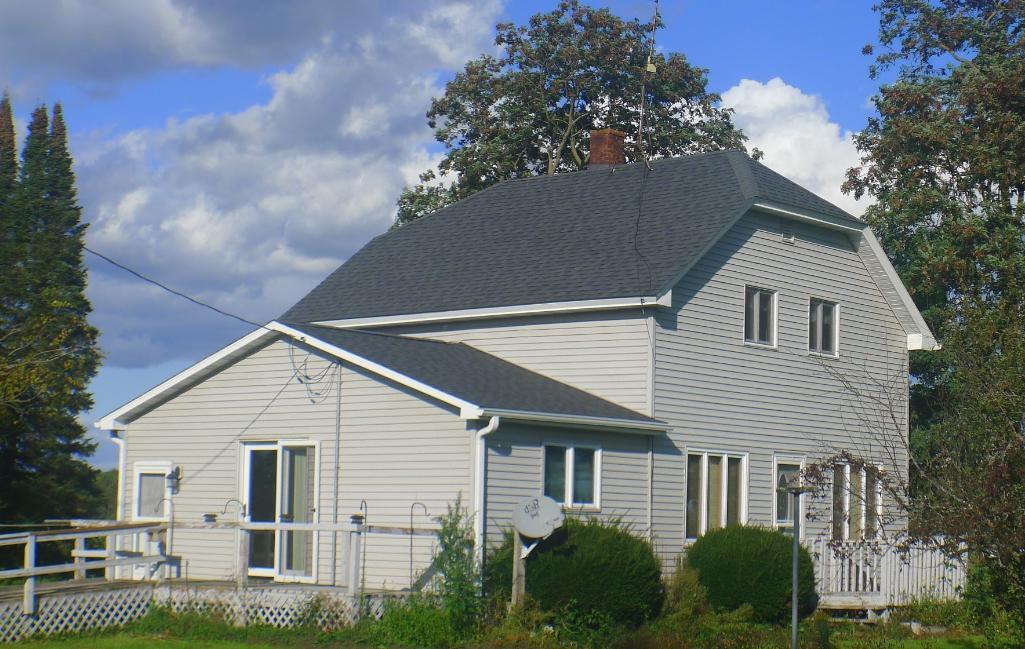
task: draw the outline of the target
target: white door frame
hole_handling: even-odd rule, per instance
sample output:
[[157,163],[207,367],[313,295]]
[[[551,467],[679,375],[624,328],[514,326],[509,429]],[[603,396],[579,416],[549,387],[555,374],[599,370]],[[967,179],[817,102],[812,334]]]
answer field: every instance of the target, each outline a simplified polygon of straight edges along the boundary
[[[245,522],[252,522],[251,513],[251,504],[249,500],[252,451],[267,451],[272,450],[276,452],[276,463],[275,476],[276,482],[274,523],[281,523],[282,510],[281,505],[283,494],[283,466],[284,450],[289,447],[304,447],[313,449],[314,492],[313,497],[313,523],[320,523],[320,441],[300,439],[285,439],[272,442],[242,442],[242,470],[239,488],[239,499],[245,506]],[[249,566],[249,556],[245,557],[248,575],[256,577],[271,577],[276,581],[285,582],[316,583],[319,570],[319,532],[313,532],[311,575],[286,574],[284,570],[284,559],[282,555],[282,538],[285,532],[275,530],[273,568],[256,568]]]

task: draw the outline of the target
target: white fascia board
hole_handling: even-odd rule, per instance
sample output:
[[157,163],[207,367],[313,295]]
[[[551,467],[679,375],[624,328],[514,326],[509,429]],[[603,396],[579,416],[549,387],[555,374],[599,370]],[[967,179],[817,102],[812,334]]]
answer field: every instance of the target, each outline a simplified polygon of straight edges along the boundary
[[447,311],[322,321],[313,324],[338,328],[361,328],[383,326],[393,326],[448,321],[485,319],[570,312],[610,310],[640,307],[653,304],[664,305],[665,293],[658,296],[644,296],[533,304]]
[[265,339],[278,334],[268,328],[260,328],[241,338],[205,358],[136,398],[104,416],[94,423],[95,428],[106,430],[123,430],[128,422],[121,419],[126,414],[143,407],[150,402],[157,401],[181,384],[203,373],[223,360],[234,355],[242,353],[263,343]]
[[311,335],[275,321],[268,324],[269,328],[348,363],[390,380],[455,407],[459,408],[461,417],[465,419],[476,419],[482,416],[483,410],[478,406],[421,382],[408,376],[321,340]]
[[540,412],[485,408],[482,412],[482,416],[498,416],[505,420],[541,421],[548,423],[579,427],[613,429],[649,434],[666,431],[670,428],[669,424],[658,422],[645,422],[622,419],[587,416],[557,414]]
[[751,205],[752,209],[767,213],[786,217],[830,229],[859,234],[863,231],[865,225],[859,222],[851,222],[851,219],[816,213],[801,209],[783,206],[769,202],[758,200]]
[[935,338],[900,278],[890,262],[881,245],[870,228],[866,225],[861,232],[861,236],[879,262],[902,304],[908,311],[917,330],[908,333],[908,350],[939,350],[941,346]]

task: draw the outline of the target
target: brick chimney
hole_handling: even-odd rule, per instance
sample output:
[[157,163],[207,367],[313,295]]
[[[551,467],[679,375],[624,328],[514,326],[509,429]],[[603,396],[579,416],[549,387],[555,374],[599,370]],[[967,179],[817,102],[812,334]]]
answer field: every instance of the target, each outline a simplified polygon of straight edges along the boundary
[[605,128],[603,129],[590,131],[590,153],[588,168],[610,167],[625,164],[624,141],[625,133],[615,129]]

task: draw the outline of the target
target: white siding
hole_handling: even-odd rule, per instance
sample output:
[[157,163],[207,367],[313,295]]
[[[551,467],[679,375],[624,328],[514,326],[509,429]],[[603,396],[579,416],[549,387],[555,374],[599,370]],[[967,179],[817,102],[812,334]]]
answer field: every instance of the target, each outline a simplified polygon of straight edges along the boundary
[[501,543],[503,532],[510,528],[513,508],[520,500],[542,494],[543,464],[543,444],[594,444],[601,448],[600,511],[572,511],[570,515],[588,518],[619,519],[638,535],[646,536],[648,528],[648,436],[619,434],[508,424],[503,423],[495,433],[487,437],[487,491],[486,520],[488,543]]
[[[294,379],[294,367],[308,357],[307,353],[280,340],[244,358],[132,422],[127,429],[126,513],[132,511],[133,462],[169,461],[183,469],[180,493],[174,498],[176,524],[200,525],[203,513],[217,513],[222,520],[233,518],[238,506],[229,504],[227,516],[220,514],[228,499],[241,497],[241,446],[242,442],[299,439],[320,441],[320,521],[330,522],[335,512],[333,502],[335,473],[333,469],[338,373],[321,357],[310,354],[305,373],[316,376],[328,371],[311,391]],[[472,436],[462,419],[446,407],[345,366],[342,372],[338,519],[345,522],[366,499],[369,525],[408,526],[411,503],[424,502],[432,519],[459,496],[472,508],[471,458]],[[181,529],[175,533],[173,552],[182,556],[191,579],[233,579],[237,560],[233,530]],[[372,536],[367,538],[366,567],[367,587],[408,585],[409,539]],[[331,583],[331,533],[320,533],[319,583]],[[422,569],[430,550],[426,543],[417,540],[417,570]],[[432,525],[417,508],[416,527]],[[338,560],[341,565],[345,543],[341,534],[338,541]],[[345,568],[340,565],[335,581],[345,583]]]
[[525,317],[469,322],[440,323],[388,328],[387,332],[427,337],[444,341],[462,342],[551,378],[564,382],[639,412],[650,413],[651,359],[652,340],[645,319],[638,309],[627,311],[587,312],[551,316]]
[[[840,384],[839,375],[862,388],[891,392],[900,422],[906,417],[906,335],[848,238],[836,232],[793,223],[798,242],[789,245],[780,239],[780,220],[750,212],[674,288],[672,310],[660,310],[656,317],[655,416],[672,424],[672,447],[657,455],[655,531],[664,548],[673,553],[681,548],[683,532],[685,454],[688,448],[744,452],[749,454],[748,522],[754,524],[771,525],[773,454],[804,455],[811,461],[844,449],[883,461],[885,456],[873,427],[886,425],[878,411],[873,412]],[[744,305],[746,284],[778,290],[778,350],[744,345]],[[834,301],[840,305],[839,358],[818,358],[808,354],[808,307],[811,296]],[[823,531],[828,523],[828,505],[824,519],[813,523],[812,533]],[[906,470],[906,454],[899,448],[896,459],[897,469]]]

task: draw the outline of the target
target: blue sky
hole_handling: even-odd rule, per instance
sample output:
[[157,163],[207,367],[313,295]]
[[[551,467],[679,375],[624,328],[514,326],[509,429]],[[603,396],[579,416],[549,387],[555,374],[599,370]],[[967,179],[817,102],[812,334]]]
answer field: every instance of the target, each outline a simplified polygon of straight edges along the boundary
[[[8,5],[0,31],[0,87],[11,92],[22,137],[25,118],[36,103],[64,102],[90,245],[139,270],[224,309],[258,321],[271,320],[374,235],[388,228],[400,188],[438,160],[438,149],[423,118],[429,102],[465,60],[493,48],[493,25],[502,19],[522,23],[534,12],[551,10],[555,2],[439,1],[252,3],[239,0],[210,3],[188,0],[68,0],[40,13],[28,3]],[[865,125],[876,84],[868,78],[863,46],[874,41],[878,22],[869,1],[709,2],[668,0],[660,5],[667,27],[658,34],[659,49],[684,52],[693,63],[709,69],[709,89],[719,92],[769,166],[857,214],[865,207],[838,192],[844,170],[858,160],[850,136]],[[245,333],[247,326],[202,310],[89,258],[90,294],[106,360],[92,386],[97,406],[82,418],[87,423]],[[653,1],[627,0],[604,3],[623,17],[651,17]],[[115,460],[115,448],[99,432],[95,464],[108,468]]]

